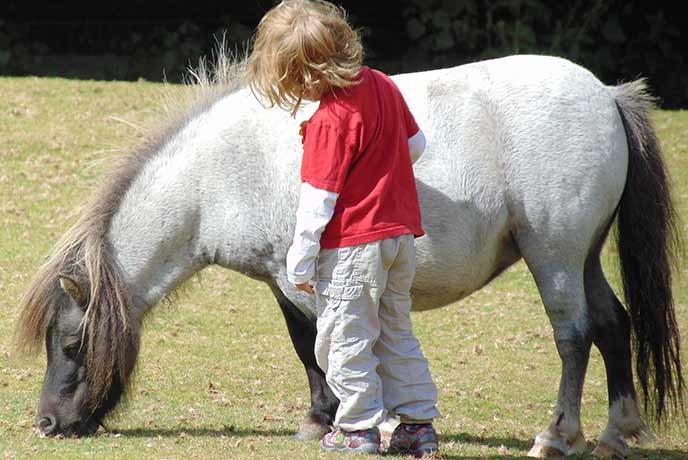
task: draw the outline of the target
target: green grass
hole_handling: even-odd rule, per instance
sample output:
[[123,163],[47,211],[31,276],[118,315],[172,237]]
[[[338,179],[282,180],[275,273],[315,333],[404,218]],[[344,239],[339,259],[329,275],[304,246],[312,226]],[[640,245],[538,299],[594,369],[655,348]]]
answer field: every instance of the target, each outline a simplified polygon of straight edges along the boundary
[[[123,118],[140,124],[151,117],[161,86],[149,83],[117,83],[31,78],[0,78],[0,356],[0,459],[190,459],[292,459],[339,458],[319,452],[317,443],[299,443],[290,438],[310,403],[304,371],[292,348],[282,317],[267,287],[230,271],[209,268],[200,282],[193,282],[174,306],[159,305],[146,323],[138,369],[128,403],[106,423],[110,431],[85,439],[41,439],[32,430],[46,358],[21,356],[12,351],[12,335],[18,300],[40,262],[65,229],[99,172],[87,167],[106,151],[131,142],[133,129],[113,118]],[[549,326],[531,276],[521,262],[490,285],[457,305],[414,315],[415,330],[421,340],[439,389],[442,417],[437,422],[446,459],[494,458],[521,459],[526,455],[534,435],[547,425],[556,398],[560,365]],[[655,121],[676,186],[684,235],[688,235],[688,112],[656,112]],[[599,353],[593,350],[583,401],[583,425],[589,440],[596,438],[606,422],[606,383]],[[686,433],[674,428],[661,433],[656,441],[633,451],[632,459],[688,460]],[[680,265],[682,277],[676,284],[680,327],[688,336],[688,265],[685,258]],[[614,285],[619,286],[616,262],[608,250],[605,262]]]

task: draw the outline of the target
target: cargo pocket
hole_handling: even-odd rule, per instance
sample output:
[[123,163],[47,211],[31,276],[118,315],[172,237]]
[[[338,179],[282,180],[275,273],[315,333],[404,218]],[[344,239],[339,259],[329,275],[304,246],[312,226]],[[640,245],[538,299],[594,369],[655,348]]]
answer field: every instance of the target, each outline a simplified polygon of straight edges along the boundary
[[342,285],[331,282],[324,281],[320,281],[316,283],[315,289],[318,294],[331,299],[344,300],[354,300],[360,298],[362,294],[363,286],[362,284],[346,284]]
[[356,282],[366,284],[373,287],[379,287],[379,281],[382,269],[381,264],[383,259],[381,249],[381,241],[373,241],[359,246],[352,272],[351,279]]
[[362,246],[348,246],[346,247],[322,249],[316,261],[316,284],[315,289],[318,294],[342,300],[352,300],[360,297],[363,283],[354,276],[361,271],[360,267],[363,248]]

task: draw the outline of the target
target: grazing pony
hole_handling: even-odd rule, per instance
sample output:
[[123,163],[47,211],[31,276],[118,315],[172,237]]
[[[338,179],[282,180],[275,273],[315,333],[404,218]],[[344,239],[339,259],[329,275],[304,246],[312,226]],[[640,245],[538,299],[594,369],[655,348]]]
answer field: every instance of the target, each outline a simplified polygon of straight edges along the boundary
[[[559,395],[551,423],[536,438],[530,456],[555,457],[584,451],[586,445],[580,422],[581,393],[592,343],[600,350],[606,367],[609,401],[608,425],[598,438],[595,454],[603,458],[622,457],[628,451],[626,440],[646,433],[633,380],[633,354],[644,408],[659,422],[683,406],[684,387],[671,282],[672,253],[678,240],[667,174],[650,119],[652,101],[642,81],[607,87],[585,69],[563,59],[539,56],[515,56],[456,67],[393,77],[427,136],[428,149],[415,168],[426,236],[417,241],[417,273],[412,291],[415,309],[439,308],[468,296],[523,257],[533,275],[552,326],[562,365]],[[299,122],[311,115],[315,106],[305,107],[294,119],[282,110],[265,110],[239,80],[240,67],[221,55],[214,71],[202,68],[195,73],[199,90],[194,104],[178,111],[170,123],[123,159],[36,275],[23,300],[19,333],[27,345],[45,342],[48,363],[36,424],[44,434],[91,434],[120,400],[137,359],[141,318],[192,274],[213,263],[268,283],[282,309],[294,346],[308,374],[312,404],[297,436],[309,440],[328,431],[338,404],[314,358],[315,319],[313,300],[287,283],[284,259],[293,234],[300,156]],[[602,247],[614,220],[618,219],[618,241],[626,307],[615,297],[599,262]]]

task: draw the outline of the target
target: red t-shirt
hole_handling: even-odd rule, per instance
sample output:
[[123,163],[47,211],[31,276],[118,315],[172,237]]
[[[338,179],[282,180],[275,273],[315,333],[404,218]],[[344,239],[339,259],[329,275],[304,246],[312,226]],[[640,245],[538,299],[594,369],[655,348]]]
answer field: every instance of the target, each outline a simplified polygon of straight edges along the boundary
[[321,236],[320,244],[322,248],[330,248],[356,245],[409,233],[419,236],[423,235],[420,210],[407,140],[420,130],[395,83],[387,75],[364,66],[358,76],[359,84],[324,95],[316,112],[303,127],[304,149],[300,178],[314,187],[338,193],[334,214]]

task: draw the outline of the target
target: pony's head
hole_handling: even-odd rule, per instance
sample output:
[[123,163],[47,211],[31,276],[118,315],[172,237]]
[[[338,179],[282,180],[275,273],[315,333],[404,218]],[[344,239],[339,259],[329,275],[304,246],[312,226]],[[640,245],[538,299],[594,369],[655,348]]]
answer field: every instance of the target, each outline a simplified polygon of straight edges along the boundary
[[71,235],[67,235],[52,257],[40,268],[22,302],[19,332],[19,340],[24,346],[36,350],[44,340],[47,354],[47,368],[40,399],[36,426],[44,435],[87,435],[96,431],[106,415],[119,403],[135,364],[139,346],[139,323],[130,318],[129,301],[117,268],[101,238],[93,238],[91,232],[74,230]]

